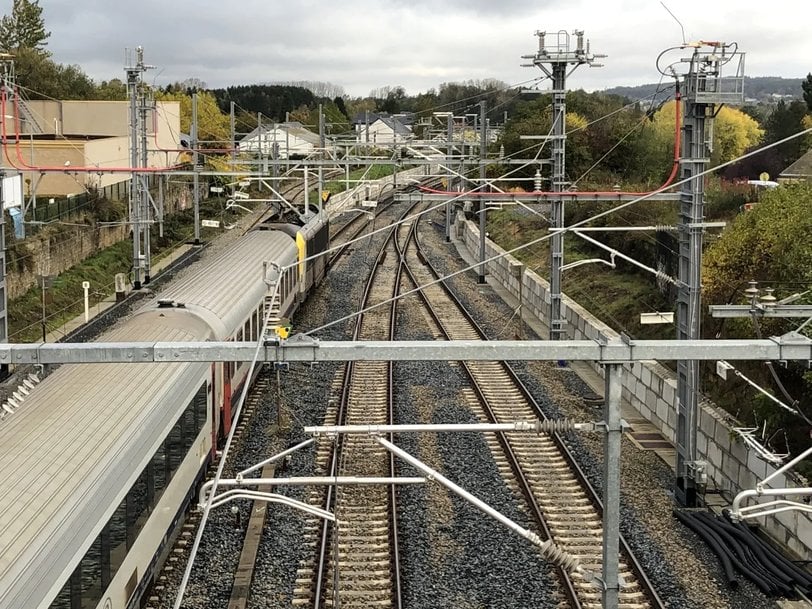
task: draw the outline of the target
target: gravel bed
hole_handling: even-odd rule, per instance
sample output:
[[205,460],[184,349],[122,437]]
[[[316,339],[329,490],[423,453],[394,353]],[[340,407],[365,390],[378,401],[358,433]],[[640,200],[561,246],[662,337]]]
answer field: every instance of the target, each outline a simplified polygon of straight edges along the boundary
[[[439,484],[431,481],[426,484],[404,487],[399,494],[399,522],[404,604],[409,609],[432,609],[438,607],[491,607],[497,608],[555,607],[558,598],[549,593],[557,590],[557,582],[552,568],[541,560],[530,544]],[[521,510],[513,493],[505,484],[481,434],[400,434],[397,444],[524,527],[531,526],[526,513]],[[398,362],[395,366],[397,423],[431,423],[476,422],[475,416],[461,403],[460,390],[469,384],[460,369],[445,362]],[[412,313],[408,304],[401,307],[399,340],[428,340],[432,337],[421,329],[425,324],[421,315]],[[407,465],[401,465],[399,475],[421,475]]]
[[[777,605],[750,584],[742,581],[737,591],[729,590],[715,556],[698,537],[678,523],[672,516],[674,475],[670,467],[658,458],[655,453],[638,449],[624,437],[621,462],[621,530],[667,606],[681,609],[728,608],[773,608]],[[586,405],[583,398],[594,393],[570,368],[562,369],[548,362],[513,362],[514,368],[547,415],[553,417],[570,417],[576,420],[598,420],[602,412]],[[491,288],[477,285],[474,270],[448,280],[457,295],[491,338],[506,338],[515,331],[515,320],[511,321],[512,311]],[[594,487],[600,491],[602,483],[603,452],[602,437],[595,435],[569,434],[566,441]],[[420,234],[429,258],[441,274],[451,273],[465,267],[453,245],[445,243],[439,214],[433,227],[425,226]],[[530,329],[528,337],[536,338]]]
[[[405,606],[409,609],[444,607],[467,608],[555,607],[556,580],[550,566],[540,560],[531,545],[461,500],[435,482],[400,488],[399,522]],[[670,517],[673,472],[652,453],[638,451],[625,439],[623,447],[622,528],[667,605],[674,608],[775,607],[772,602],[747,585],[733,593],[726,590],[715,559],[700,541]],[[272,375],[271,389],[252,420],[251,431],[234,463],[245,466],[303,440],[302,426],[322,423],[332,382],[343,369],[342,364],[294,365],[281,373],[282,427],[277,426],[276,371],[262,371]],[[398,444],[524,526],[530,525],[522,506],[501,478],[482,436],[475,434],[401,434]],[[268,609],[289,607],[299,562],[311,558],[312,550],[303,544],[304,516],[286,507],[270,508],[259,553],[249,607]],[[472,415],[462,406],[459,391],[466,381],[454,365],[440,362],[402,362],[395,367],[398,422],[444,422],[472,420]],[[183,607],[217,607],[227,602],[250,508],[249,502],[241,502],[240,524],[227,507],[212,513]],[[362,290],[359,270],[369,269],[379,248],[363,241],[355,246],[293,317],[294,330],[314,328],[358,309]],[[601,414],[583,403],[582,396],[591,393],[574,373],[546,363],[517,362],[516,370],[549,415],[593,420]],[[510,309],[490,289],[477,285],[473,271],[449,281],[491,337],[508,337],[514,330]],[[444,243],[440,216],[433,229],[424,224],[420,233],[432,260],[443,273],[463,268],[452,245]],[[602,455],[601,438],[573,435],[567,440],[594,485],[600,485]],[[408,302],[401,307],[402,339],[426,339],[425,321]],[[314,450],[306,449],[293,455],[280,474],[294,476],[314,474]],[[316,333],[323,340],[347,340],[353,324],[347,320]],[[304,500],[306,489],[293,487],[277,491]],[[399,475],[416,475],[413,469],[402,465]],[[179,580],[182,564],[171,578]],[[161,606],[172,606],[170,597]]]

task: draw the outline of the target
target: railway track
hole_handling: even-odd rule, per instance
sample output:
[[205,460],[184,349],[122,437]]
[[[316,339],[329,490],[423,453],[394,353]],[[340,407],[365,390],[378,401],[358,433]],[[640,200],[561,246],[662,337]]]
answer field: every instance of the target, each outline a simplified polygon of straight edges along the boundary
[[[487,441],[501,470],[512,474],[543,537],[552,540],[560,547],[578,558],[582,566],[595,573],[600,573],[602,565],[602,508],[598,496],[575,461],[558,433],[537,435],[509,432],[492,435]],[[482,422],[495,423],[546,420],[544,413],[507,363],[495,362],[461,362],[473,388],[467,394],[467,404]],[[445,283],[436,283],[419,292],[434,325],[436,335],[447,340],[487,340],[486,336]],[[625,542],[621,540],[622,548],[620,574],[624,584],[620,593],[620,607],[626,609],[660,608],[664,606]],[[559,576],[570,607],[597,608],[601,606],[601,591],[592,584],[559,568]],[[422,249],[416,237],[406,254],[406,274],[414,285],[426,285],[440,278]]]
[[[308,541],[314,544],[315,558],[312,564],[301,566],[293,601],[294,606],[323,607],[401,607],[401,592],[395,490],[393,485],[361,486],[329,487],[319,503],[336,515],[339,523],[336,527],[314,519],[309,524]],[[327,412],[326,421],[332,424],[388,424],[393,421],[392,362],[354,362],[346,365],[338,404]],[[333,438],[331,443],[322,439],[317,446],[317,464],[330,476],[394,477],[394,457],[369,436],[352,435]],[[391,232],[379,253],[365,290],[362,308],[366,309],[389,300],[398,293],[402,268],[400,243],[407,243],[415,226],[414,221],[398,224]],[[397,301],[367,311],[358,317],[353,336],[354,340],[391,340],[394,332]],[[312,492],[310,501],[319,499],[317,490]]]
[[[188,559],[189,541],[199,523],[199,514],[193,510],[188,517],[181,534],[170,551],[170,559],[165,565],[163,570],[156,579],[156,584],[149,598],[149,607],[158,607],[167,606],[165,596],[173,591],[168,584],[174,577],[174,573]],[[260,403],[262,397],[269,389],[268,375],[261,371],[257,376],[255,383],[248,395],[242,416],[237,428],[232,452],[239,453],[241,449],[254,412]],[[378,370],[368,370],[358,369],[354,374],[357,380],[352,400],[357,404],[362,401],[373,379],[377,388],[379,384]],[[352,489],[346,490],[342,489],[338,512],[351,522],[364,521],[367,508],[358,508],[359,514],[353,514]],[[368,218],[362,217],[357,221],[350,221],[337,231],[338,238],[349,241],[361,234],[369,222]],[[243,573],[242,583],[232,591],[232,606],[244,606],[249,600],[251,574]],[[262,531],[262,526],[249,527],[244,539],[243,556],[247,547],[252,546],[254,558]],[[352,535],[346,536],[340,527],[338,546],[343,553],[345,545],[355,545]],[[375,315],[369,315],[365,322],[363,332],[371,332],[370,327],[374,328],[380,324]],[[375,553],[367,555],[368,568],[382,562]],[[370,415],[370,410],[357,412],[354,408],[353,417],[359,420],[366,420]],[[207,478],[212,476],[219,462],[219,458],[210,462]],[[362,467],[348,459],[344,466],[360,471]],[[391,513],[388,502],[386,510],[381,512],[381,518],[388,521]],[[300,196],[301,189],[292,188],[285,192],[291,196]],[[378,208],[379,212],[386,210],[392,202],[391,198]],[[343,248],[334,254],[333,261],[337,260],[347,249]],[[382,288],[374,287],[371,298],[377,298],[376,294]],[[353,591],[348,589],[341,594],[354,595]],[[381,575],[391,580],[389,572]],[[391,590],[387,588],[386,596],[391,596]],[[366,593],[362,593],[359,598],[367,598]],[[391,530],[395,530],[396,526],[392,521]],[[388,299],[392,295],[387,293],[384,299]],[[375,445],[382,454],[387,453]],[[251,513],[256,512],[257,506],[253,507]],[[322,577],[324,584],[331,583]],[[364,387],[364,377],[369,379]],[[360,489],[364,494],[369,488]],[[315,499],[310,503],[319,503]],[[391,500],[394,501],[393,489]],[[243,572],[248,569],[243,565]],[[380,278],[387,274],[382,272]],[[386,564],[391,563],[387,557]],[[266,508],[262,505],[263,514]],[[255,224],[262,221],[261,217]],[[362,587],[368,584],[363,582]],[[241,564],[246,562],[241,559]]]

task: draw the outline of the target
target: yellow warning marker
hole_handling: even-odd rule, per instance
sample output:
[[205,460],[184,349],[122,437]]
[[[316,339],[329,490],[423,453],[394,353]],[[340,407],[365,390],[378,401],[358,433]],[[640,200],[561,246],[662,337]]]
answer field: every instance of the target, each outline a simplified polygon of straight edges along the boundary
[[281,318],[279,322],[275,329],[276,335],[281,339],[287,339],[292,329],[292,325],[289,319],[285,318]]
[[321,194],[322,202],[326,204],[329,200],[331,196],[331,192],[327,190],[321,192]]

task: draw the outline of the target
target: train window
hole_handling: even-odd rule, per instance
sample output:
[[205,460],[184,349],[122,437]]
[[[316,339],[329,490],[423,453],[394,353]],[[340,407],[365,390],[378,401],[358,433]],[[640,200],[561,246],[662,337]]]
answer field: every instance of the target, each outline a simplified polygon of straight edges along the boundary
[[237,342],[241,342],[243,339],[243,330],[241,327],[237,334],[236,340]]
[[153,505],[157,504],[167,483],[166,444],[162,443],[157,450],[153,457],[151,462],[154,479],[154,492]]
[[166,441],[167,447],[167,454],[170,474],[169,478],[171,479],[171,475],[178,469],[184,457],[184,453],[182,445],[182,435],[180,422],[177,422],[173,427],[168,436]]
[[97,605],[101,599],[102,594],[105,588],[102,587],[101,550],[101,541],[98,536],[81,561],[81,590],[82,606],[92,607]]
[[207,419],[207,398],[208,390],[207,385],[205,382],[198,391],[194,399],[194,405],[196,416],[196,429],[198,432],[205,427]]
[[103,592],[110,584],[113,576],[111,560],[110,529],[109,520],[99,535],[100,549],[101,583],[101,588]]
[[195,413],[194,408],[194,399],[192,399],[183,413],[181,417],[181,421],[183,441],[184,453],[187,453],[193,444],[197,436],[197,430]]
[[134,541],[144,524],[150,511],[147,472],[146,467],[127,494],[127,532],[128,546]]

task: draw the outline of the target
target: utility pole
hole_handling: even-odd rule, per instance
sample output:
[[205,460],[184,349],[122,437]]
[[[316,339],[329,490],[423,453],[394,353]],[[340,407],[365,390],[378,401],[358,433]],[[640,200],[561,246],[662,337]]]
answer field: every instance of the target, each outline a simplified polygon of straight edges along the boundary
[[234,169],[236,162],[237,153],[236,130],[235,105],[235,102],[231,100],[230,105],[230,122],[231,144],[231,154],[230,152],[232,169]]
[[[453,140],[453,124],[454,120],[453,116],[453,112],[449,112],[447,118],[447,147],[446,162],[450,168],[451,165]],[[445,238],[446,242],[451,242],[452,206],[450,202],[446,202],[445,208],[446,216],[446,225]],[[452,173],[449,170],[448,189],[452,190],[451,186],[453,181]]]
[[[565,191],[568,185],[565,168],[566,136],[566,78],[579,66],[601,67],[594,60],[606,56],[590,54],[589,42],[584,40],[584,31],[574,30],[575,44],[568,32],[561,30],[549,36],[551,43],[547,41],[548,33],[539,31],[535,33],[539,41],[538,50],[535,55],[522,56],[523,59],[531,59],[533,63],[524,65],[530,67],[535,66],[542,70],[553,82],[552,133],[547,139],[552,139],[552,165],[551,190],[556,193]],[[565,227],[565,205],[563,199],[554,199],[551,203],[551,223],[553,229],[560,229],[554,233],[550,241],[550,301],[549,322],[550,340],[560,340],[566,337],[565,321],[561,315],[561,269],[564,263],[564,233],[559,230]]]
[[[319,135],[320,149],[318,157],[320,159],[324,159],[324,151],[326,146],[325,129],[323,109],[323,105],[319,104],[318,108],[319,116]],[[324,189],[323,170],[321,162],[318,167],[318,187],[319,209],[320,213],[322,210],[322,202]]]
[[[677,337],[680,341],[701,339],[701,274],[704,210],[704,177],[699,175],[706,169],[712,149],[713,118],[718,110],[716,105],[743,102],[743,53],[738,53],[731,43],[703,43],[694,49],[692,57],[686,60],[689,64],[689,70],[683,81],[684,113],[682,143],[680,157],[681,181],[685,181],[680,192],[678,294],[677,301]],[[698,491],[704,484],[707,476],[705,463],[697,460],[698,393],[700,381],[699,362],[695,360],[678,360],[677,365],[677,454],[675,498],[683,506],[696,507],[698,500]],[[733,77],[722,77],[723,66],[735,71]]]
[[[142,251],[142,242],[145,224],[143,219],[145,213],[142,190],[144,186],[141,174],[133,170],[130,182],[129,199],[129,216],[133,238],[133,259],[132,263],[133,277],[133,289],[139,290],[142,286],[142,281],[145,277],[145,256]],[[152,67],[144,64],[143,57],[143,48],[139,46],[135,50],[136,60],[135,64],[125,67],[129,97],[130,157],[130,162],[133,169],[140,167],[139,140],[139,107],[142,95],[143,75],[146,70]]]
[[[142,211],[143,228],[142,233],[143,238],[144,274],[144,283],[149,285],[151,278],[151,248],[150,244],[151,220],[150,194],[148,180],[148,174],[140,174],[140,203]],[[146,91],[142,88],[140,96],[140,127],[141,160],[144,167],[148,166],[147,116],[151,105]]]
[[[0,317],[0,339],[3,343],[8,341],[8,293],[6,283],[6,262],[5,223],[5,214],[0,213],[0,271],[0,291],[2,291]],[[0,57],[0,85],[3,91],[9,90],[14,91],[14,63],[10,56]],[[3,155],[0,155],[0,201],[3,201],[3,187],[6,174],[3,161]],[[1,364],[0,369],[0,380],[8,375],[8,364]],[[22,226],[25,227],[25,204],[21,209],[21,218]],[[31,165],[34,165],[33,153],[32,149]],[[32,188],[36,193],[36,184],[32,184]],[[22,232],[23,238],[26,234]],[[33,134],[33,125],[31,129]]]

